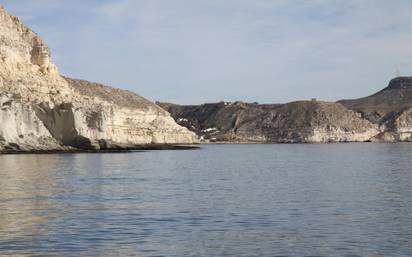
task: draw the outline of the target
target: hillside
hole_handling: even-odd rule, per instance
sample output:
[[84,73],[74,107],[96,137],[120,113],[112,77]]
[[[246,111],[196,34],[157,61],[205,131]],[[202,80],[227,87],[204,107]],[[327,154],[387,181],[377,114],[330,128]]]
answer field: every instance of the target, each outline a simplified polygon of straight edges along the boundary
[[196,132],[204,141],[245,142],[265,142],[288,143],[311,142],[333,142],[366,141],[375,135],[379,133],[377,126],[366,120],[360,118],[358,114],[345,108],[342,104],[314,101],[301,101],[280,105],[262,105],[239,102],[227,103],[206,104],[198,106],[181,106],[163,103],[158,104],[169,111],[178,123]]
[[364,117],[376,123],[379,123],[388,119],[395,114],[412,107],[412,77],[398,77],[391,80],[386,88],[370,96],[362,98],[350,100],[342,100],[338,102],[348,108],[362,113]]
[[377,140],[390,141],[412,141],[412,77],[398,77],[391,80],[386,88],[370,96],[358,99],[350,100],[343,100],[339,102],[349,109],[353,110],[361,114],[362,117],[374,123],[379,125],[382,132],[377,138]]

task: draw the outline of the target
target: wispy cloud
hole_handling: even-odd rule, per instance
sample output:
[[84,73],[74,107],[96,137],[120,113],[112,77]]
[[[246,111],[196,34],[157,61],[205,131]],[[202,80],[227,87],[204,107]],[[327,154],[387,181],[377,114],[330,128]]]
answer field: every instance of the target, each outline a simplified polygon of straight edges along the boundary
[[27,18],[26,22],[42,35],[51,45],[61,71],[70,75],[99,81],[130,89],[153,100],[171,101],[181,103],[196,103],[223,100],[241,100],[267,102],[279,102],[316,97],[329,100],[365,95],[383,87],[395,72],[396,65],[405,74],[412,74],[412,2],[405,0],[388,1],[380,0],[338,0],[334,1],[316,0],[311,1],[228,0],[223,1],[175,0],[60,1],[46,0],[31,1],[19,0],[0,0],[13,13]]

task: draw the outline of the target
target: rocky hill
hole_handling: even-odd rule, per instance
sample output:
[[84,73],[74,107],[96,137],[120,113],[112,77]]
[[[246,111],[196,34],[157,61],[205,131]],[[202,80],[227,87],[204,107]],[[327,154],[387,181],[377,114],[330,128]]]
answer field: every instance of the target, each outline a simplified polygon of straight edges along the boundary
[[223,142],[267,142],[288,143],[311,142],[334,142],[393,141],[412,141],[412,77],[401,77],[391,80],[387,88],[369,97],[353,100],[343,100],[336,103],[317,101],[301,101],[284,104],[263,105],[239,102],[230,103],[224,102],[194,106],[183,106],[166,103],[158,103],[165,109],[169,111],[178,123],[197,133],[203,141]]
[[50,49],[40,37],[16,18],[8,13],[0,5],[0,148],[0,152],[72,150],[81,149],[112,149],[135,148],[150,145],[177,144],[189,144],[197,141],[196,135],[187,129],[176,124],[169,114],[157,105],[131,92],[113,88],[86,81],[67,78],[60,75],[56,67],[52,62]]
[[208,104],[197,106],[179,106],[163,103],[159,103],[163,108],[169,111],[178,123],[198,133],[203,141],[260,142],[293,143],[312,142],[334,142],[367,141],[375,135],[379,133],[378,126],[361,118],[356,112],[346,109],[342,104],[316,101],[300,101],[281,105],[263,105],[244,103],[244,102]]
[[378,123],[385,119],[385,116],[389,114],[398,112],[412,107],[412,77],[399,77],[391,80],[388,86],[382,90],[370,96],[358,99],[348,100],[344,100],[338,101],[348,108],[354,110],[361,112],[364,116],[366,118],[376,123]]
[[353,110],[361,114],[362,117],[374,123],[379,125],[382,132],[377,138],[380,140],[389,141],[412,141],[412,77],[398,77],[391,80],[386,88],[370,96],[358,99],[350,100],[341,100],[339,102],[349,109]]

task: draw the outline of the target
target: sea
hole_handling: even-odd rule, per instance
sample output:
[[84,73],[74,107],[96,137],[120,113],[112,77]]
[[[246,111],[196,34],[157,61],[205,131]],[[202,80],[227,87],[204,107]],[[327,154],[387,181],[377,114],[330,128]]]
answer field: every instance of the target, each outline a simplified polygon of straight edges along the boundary
[[0,155],[0,256],[252,256],[372,256],[412,256],[412,143],[387,144],[379,143],[348,143],[342,144],[236,144],[200,145],[198,149],[186,150],[139,151],[123,153],[8,155]]

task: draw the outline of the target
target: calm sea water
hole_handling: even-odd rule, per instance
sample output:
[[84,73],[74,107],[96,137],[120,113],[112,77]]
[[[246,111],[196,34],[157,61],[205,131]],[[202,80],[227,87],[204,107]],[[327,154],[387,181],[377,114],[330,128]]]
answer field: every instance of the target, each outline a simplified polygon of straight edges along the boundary
[[412,144],[329,144],[325,145],[207,145],[198,150],[178,151],[156,151],[110,154],[12,155],[0,155],[0,255],[57,256],[412,256]]

